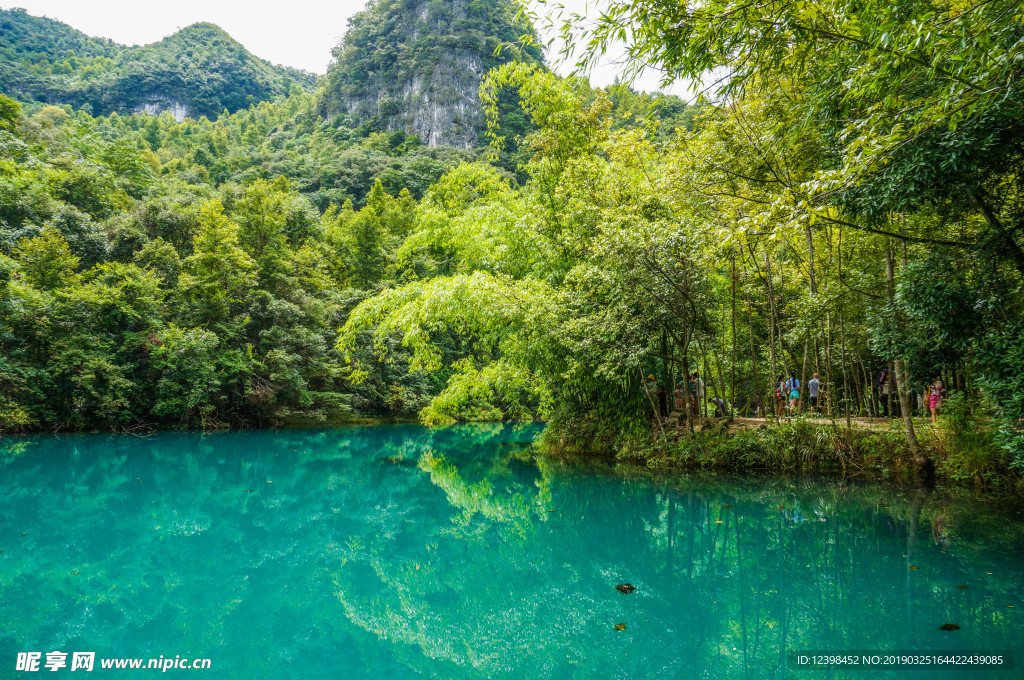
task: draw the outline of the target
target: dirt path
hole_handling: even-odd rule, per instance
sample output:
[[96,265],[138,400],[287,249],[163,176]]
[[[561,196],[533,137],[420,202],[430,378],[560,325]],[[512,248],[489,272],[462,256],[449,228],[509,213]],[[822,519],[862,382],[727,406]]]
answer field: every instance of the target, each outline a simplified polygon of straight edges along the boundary
[[[779,418],[749,417],[737,417],[728,425],[732,429],[756,429],[766,425],[771,425],[784,422],[794,422],[796,418],[783,417]],[[858,429],[878,429],[885,430],[894,427],[902,427],[902,421],[898,419],[856,417],[851,419],[851,425]],[[823,426],[833,425],[833,420],[826,417],[816,417],[814,418],[803,418],[801,421]],[[685,427],[685,415],[680,414],[677,425],[666,423],[666,429],[675,429],[679,427]],[[720,422],[728,420],[719,418],[708,418],[703,421],[717,427]],[[835,424],[840,427],[846,427],[846,420],[844,416],[835,420]]]

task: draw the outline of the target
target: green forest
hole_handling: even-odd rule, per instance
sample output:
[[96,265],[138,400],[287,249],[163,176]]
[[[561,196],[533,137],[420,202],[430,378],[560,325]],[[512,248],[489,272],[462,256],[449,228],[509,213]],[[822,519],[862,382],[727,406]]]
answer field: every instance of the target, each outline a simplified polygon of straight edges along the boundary
[[[799,467],[824,446],[862,457],[880,449],[951,478],[987,484],[1024,467],[1024,205],[1021,200],[1024,27],[1014,2],[797,3],[713,1],[696,8],[663,0],[609,0],[596,24],[571,16],[562,24],[567,56],[584,68],[621,42],[635,63],[657,66],[669,81],[703,79],[706,94],[696,103],[556,76],[535,57],[496,61],[479,89],[488,124],[477,150],[425,147],[413,136],[370,122],[325,115],[340,83],[308,92],[294,82],[274,99],[199,120],[111,113],[27,100],[9,89],[0,103],[0,427],[5,430],[257,426],[371,416],[415,418],[430,422],[546,419],[545,441],[554,448],[714,464],[706,450],[713,447],[738,464]],[[725,416],[777,413],[779,378],[799,381],[796,401],[775,429],[724,433],[706,400],[721,399]],[[695,371],[703,384],[701,408],[665,418],[649,385],[678,388],[692,402]],[[899,419],[880,429],[860,428],[883,404]],[[809,413],[808,383],[819,375],[819,412]],[[922,418],[932,392],[940,398],[936,419]],[[890,375],[887,401],[878,380]]]

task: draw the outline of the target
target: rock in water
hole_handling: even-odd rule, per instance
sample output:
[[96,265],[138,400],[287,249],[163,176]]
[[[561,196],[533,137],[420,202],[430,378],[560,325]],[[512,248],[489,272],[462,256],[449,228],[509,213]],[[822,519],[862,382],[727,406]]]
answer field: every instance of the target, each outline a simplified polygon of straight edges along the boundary
[[628,583],[620,584],[615,586],[616,590],[617,590],[621,593],[625,594],[629,594],[634,591],[636,587]]
[[618,623],[613,627],[617,631],[622,631],[626,630],[626,624],[624,623]]
[[961,628],[958,624],[946,623],[939,627],[939,630],[946,631],[955,631]]

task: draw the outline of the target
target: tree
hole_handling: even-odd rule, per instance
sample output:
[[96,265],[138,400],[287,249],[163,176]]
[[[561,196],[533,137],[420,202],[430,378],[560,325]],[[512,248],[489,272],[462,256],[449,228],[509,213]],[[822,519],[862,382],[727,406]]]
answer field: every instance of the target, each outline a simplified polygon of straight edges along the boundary
[[256,282],[256,263],[240,246],[239,227],[224,215],[221,203],[214,198],[200,206],[199,228],[194,240],[194,253],[185,259],[179,285],[185,299],[195,306],[193,313],[198,323],[209,324],[224,323],[230,321]]
[[15,256],[21,270],[30,284],[43,289],[52,290],[72,283],[74,271],[78,267],[79,259],[72,254],[66,241],[54,227],[48,226],[43,229],[38,236],[19,241]]

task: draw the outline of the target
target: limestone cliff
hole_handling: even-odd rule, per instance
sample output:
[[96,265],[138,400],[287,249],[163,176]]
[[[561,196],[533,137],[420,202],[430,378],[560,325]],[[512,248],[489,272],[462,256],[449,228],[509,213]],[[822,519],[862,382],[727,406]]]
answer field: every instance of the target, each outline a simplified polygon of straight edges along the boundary
[[169,111],[178,122],[182,122],[185,118],[190,116],[190,111],[187,104],[157,93],[142,97],[140,102],[132,109],[132,113],[143,113],[151,115],[158,115],[164,111]]
[[[351,18],[348,31],[334,52],[335,60],[328,68],[327,83],[320,104],[324,116],[348,115],[358,122],[369,121],[377,127],[414,134],[431,147],[442,145],[466,148],[475,146],[485,121],[478,93],[484,72],[509,60],[540,62],[543,58],[538,46],[517,44],[523,35],[533,35],[533,27],[516,17],[517,9],[511,0],[372,0],[365,11]],[[494,54],[500,44],[502,52]]]

